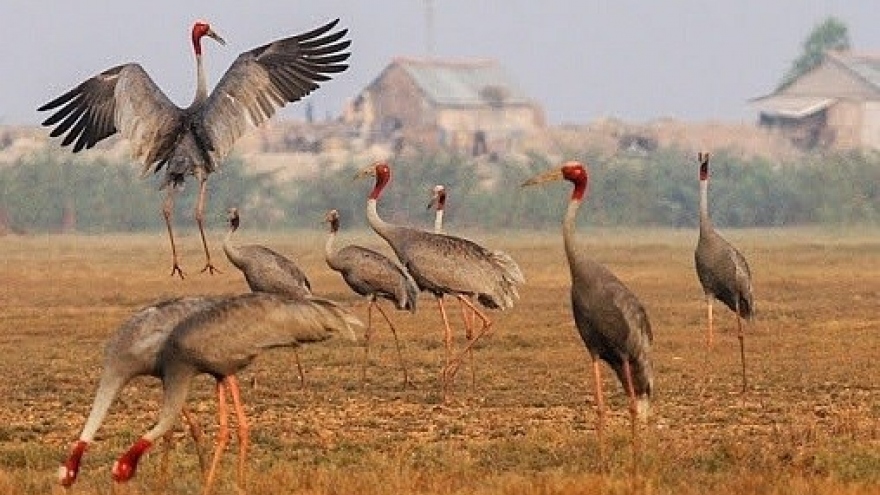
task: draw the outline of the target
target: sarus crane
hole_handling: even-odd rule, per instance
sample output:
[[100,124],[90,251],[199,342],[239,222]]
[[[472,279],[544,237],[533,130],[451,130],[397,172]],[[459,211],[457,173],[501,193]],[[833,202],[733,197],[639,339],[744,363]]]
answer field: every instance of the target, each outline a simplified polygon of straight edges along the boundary
[[481,329],[462,352],[469,351],[476,342],[491,330],[492,321],[469,300],[473,295],[484,307],[503,310],[512,308],[519,295],[516,286],[525,282],[524,275],[515,261],[506,253],[487,249],[472,241],[451,235],[437,234],[413,228],[391,224],[384,221],[377,212],[377,202],[383,190],[391,180],[391,168],[386,161],[378,161],[362,169],[356,174],[356,178],[375,176],[375,184],[367,199],[366,211],[367,219],[373,230],[389,244],[401,263],[413,278],[421,291],[429,292],[435,296],[444,324],[445,362],[442,375],[444,401],[449,401],[449,381],[453,378],[461,360],[461,356],[451,357],[452,335],[442,297],[447,294],[454,296],[473,310],[482,323]]
[[[312,294],[311,289],[311,284],[303,270],[293,261],[270,248],[260,245],[252,245],[236,246],[231,243],[232,236],[240,227],[241,218],[238,208],[228,208],[227,217],[229,229],[223,243],[223,249],[229,261],[242,272],[251,291],[281,295],[285,297],[299,297]],[[298,352],[294,347],[293,351],[299,376],[301,388],[305,386],[305,375]]]
[[310,31],[275,41],[240,54],[209,95],[202,59],[202,39],[207,36],[221,44],[226,43],[206,22],[198,21],[192,27],[191,36],[196,65],[196,91],[192,103],[186,108],[177,107],[158,87],[141,65],[134,63],[118,65],[88,79],[69,91],[41,106],[37,110],[53,112],[42,124],[53,128],[50,137],[64,136],[61,146],[71,145],[74,153],[91,148],[100,141],[118,132],[128,140],[133,158],[141,163],[143,173],[166,171],[161,187],[167,191],[163,206],[163,213],[172,249],[172,275],[185,276],[180,266],[171,221],[176,193],[188,175],[192,175],[200,182],[195,214],[207,262],[202,271],[215,272],[205,236],[203,222],[207,179],[231,150],[234,144],[249,128],[260,126],[285,104],[298,101],[318,88],[320,83],[345,70],[350,41],[343,40],[348,30],[335,30],[338,19]]
[[364,362],[362,367],[361,380],[365,383],[372,327],[372,308],[376,308],[388,324],[394,337],[396,349],[402,370],[404,387],[410,384],[410,380],[395,327],[382,307],[379,299],[386,299],[394,303],[396,309],[409,311],[415,313],[417,307],[418,287],[410,275],[401,267],[386,256],[374,250],[354,244],[348,245],[337,250],[334,246],[340,226],[339,212],[333,208],[326,213],[325,220],[329,225],[329,233],[325,246],[325,259],[328,266],[333,270],[340,273],[343,279],[350,288],[359,295],[369,298],[365,339]]
[[[444,217],[447,198],[447,192],[446,187],[442,184],[437,184],[431,188],[431,197],[427,205],[428,210],[435,209],[434,226],[434,233],[439,234],[444,234]],[[464,324],[466,333],[466,338],[469,342],[474,339],[473,327],[476,320],[476,314],[459,299]],[[471,386],[476,387],[476,372],[473,357],[473,348],[468,348],[468,358],[471,371]]]
[[205,480],[202,493],[206,495],[210,492],[221,456],[229,441],[227,390],[231,395],[238,422],[239,457],[238,470],[239,487],[244,489],[246,452],[249,445],[249,429],[235,376],[264,351],[280,347],[293,347],[327,340],[335,333],[344,332],[354,338],[352,326],[362,326],[359,321],[334,302],[312,296],[287,298],[272,294],[249,293],[230,297],[188,316],[174,328],[160,352],[157,365],[163,374],[163,400],[157,423],[131,446],[113,465],[112,476],[116,482],[126,482],[134,476],[139,460],[155,441],[171,428],[185,403],[193,378],[202,373],[210,375],[216,380],[219,424],[217,443]]
[[[141,376],[150,376],[163,379],[165,374],[158,364],[160,351],[176,325],[192,314],[207,308],[221,299],[216,297],[185,297],[165,300],[150,305],[136,312],[123,323],[107,342],[104,349],[103,368],[91,410],[78,439],[74,444],[67,460],[59,469],[59,482],[67,488],[76,481],[84,453],[93,441],[111,406],[123,387],[134,378]],[[190,431],[195,441],[201,466],[205,469],[200,446],[201,434],[193,418],[183,409],[183,414],[190,427]]]
[[605,461],[603,436],[605,412],[599,360],[606,362],[613,370],[629,396],[634,456],[637,451],[638,419],[647,417],[653,388],[653,369],[651,351],[653,337],[648,315],[638,298],[609,269],[590,258],[577,244],[575,238],[575,224],[578,210],[585,198],[589,179],[587,168],[579,162],[572,161],[530,179],[522,186],[531,186],[551,181],[566,180],[575,185],[563,221],[563,241],[571,276],[571,304],[576,327],[592,359],[598,417],[597,429],[603,465]]
[[699,170],[699,190],[700,194],[699,205],[699,237],[695,250],[695,266],[698,277],[704,291],[706,301],[708,326],[707,345],[711,348],[713,344],[713,299],[718,299],[736,314],[742,373],[742,389],[744,393],[747,389],[747,381],[744,336],[742,319],[752,320],[754,313],[754,305],[752,293],[751,274],[746,258],[714,229],[708,211],[709,153],[698,153]]

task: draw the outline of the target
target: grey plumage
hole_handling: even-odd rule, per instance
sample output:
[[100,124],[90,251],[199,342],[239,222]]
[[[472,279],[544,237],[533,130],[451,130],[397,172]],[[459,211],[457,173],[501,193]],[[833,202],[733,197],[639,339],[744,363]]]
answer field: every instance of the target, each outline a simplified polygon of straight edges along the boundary
[[750,268],[745,257],[713,228],[708,209],[709,153],[698,153],[700,188],[700,199],[699,236],[695,252],[695,268],[706,298],[708,327],[707,343],[711,348],[713,339],[713,327],[712,302],[713,298],[720,300],[737,316],[738,338],[740,345],[742,372],[742,387],[745,392],[747,385],[744,340],[741,317],[751,321],[755,312],[752,289]]
[[588,183],[588,171],[580,162],[567,162],[560,168],[552,170],[526,181],[523,185],[528,186],[555,180],[568,180],[575,185],[563,223],[563,240],[572,280],[571,291],[572,310],[578,332],[591,356],[596,384],[595,390],[599,414],[598,429],[601,445],[604,420],[604,400],[602,395],[599,362],[604,361],[613,369],[629,397],[633,429],[633,441],[636,442],[637,418],[646,416],[653,391],[653,367],[651,355],[653,336],[647,313],[638,298],[609,270],[586,255],[575,241],[575,230],[576,214],[585,196]]
[[165,300],[142,309],[125,321],[106,343],[104,351],[103,369],[90,414],[76,443],[69,458],[59,471],[61,485],[69,486],[74,483],[78,474],[81,458],[88,444],[92,443],[98,429],[103,422],[111,405],[123,387],[134,378],[140,376],[150,376],[162,379],[164,374],[159,358],[160,351],[176,325],[192,313],[205,309],[222,299],[218,297],[186,297]]
[[[246,367],[265,350],[278,347],[291,347],[328,340],[334,333],[344,332],[354,337],[352,325],[361,325],[359,321],[332,301],[312,296],[293,298],[269,294],[251,293],[227,298],[200,311],[190,314],[175,327],[159,354],[159,366],[163,374],[163,402],[157,424],[137,441],[114,465],[113,476],[118,481],[127,481],[134,475],[139,459],[155,440],[173,426],[176,417],[185,403],[192,380],[198,374],[209,374],[217,380],[222,429],[203,491],[209,492],[220,457],[228,439],[225,427],[225,390],[229,388],[238,411],[242,409],[234,376]],[[241,456],[238,475],[242,476],[244,452],[248,443],[247,428],[240,417],[239,431]]]
[[[404,375],[403,382],[405,387],[409,382],[408,374],[402,355],[396,329],[379,303],[378,299],[386,299],[393,302],[397,310],[417,311],[418,287],[410,275],[396,263],[381,253],[358,245],[348,245],[336,251],[334,244],[340,225],[338,210],[329,210],[324,219],[331,226],[325,247],[325,259],[330,268],[340,273],[348,286],[358,294],[369,298],[368,312],[370,316],[373,306],[378,309],[392,330],[398,355]],[[364,365],[362,369],[362,380],[365,379],[366,366],[368,358],[372,318],[368,316],[368,324],[365,333],[365,348]]]
[[240,214],[237,208],[230,208],[227,217],[230,227],[223,244],[224,252],[231,263],[242,272],[251,291],[269,293],[295,297],[311,293],[311,284],[305,273],[295,262],[271,249],[260,245],[235,246],[231,242],[232,235],[240,227]]
[[420,290],[432,293],[437,299],[445,323],[446,365],[443,372],[444,395],[448,400],[448,377],[456,371],[460,358],[451,359],[449,354],[452,338],[443,307],[443,296],[448,294],[456,297],[464,304],[475,310],[483,325],[481,330],[465,349],[470,350],[474,343],[489,331],[492,322],[469,301],[468,297],[475,297],[485,307],[502,310],[511,308],[518,297],[517,285],[526,281],[517,263],[506,253],[499,251],[491,251],[470,240],[387,223],[380,218],[377,211],[377,202],[382,191],[391,179],[391,167],[385,162],[377,162],[359,171],[357,177],[376,176],[376,183],[367,200],[367,217],[372,229],[389,244],[404,267],[413,278]]
[[173,192],[187,175],[195,175],[200,184],[196,215],[206,255],[206,269],[215,270],[211,263],[202,223],[206,179],[231,150],[235,142],[250,128],[258,126],[273,116],[277,109],[308,95],[334,74],[344,71],[347,67],[349,41],[343,39],[347,33],[345,29],[334,31],[336,20],[311,31],[272,42],[240,54],[209,95],[202,60],[201,39],[206,35],[225,45],[223,40],[205,22],[196,22],[191,32],[196,61],[197,85],[193,102],[186,108],[177,107],[159,88],[139,64],[131,63],[115,66],[85,81],[69,91],[41,106],[37,110],[54,112],[42,123],[53,128],[50,137],[64,136],[61,146],[72,145],[73,152],[91,148],[100,141],[118,132],[129,141],[133,157],[142,164],[144,174],[166,170],[163,186],[168,188],[164,211],[172,246],[173,263],[172,274],[184,275],[179,266],[170,220],[173,209]]

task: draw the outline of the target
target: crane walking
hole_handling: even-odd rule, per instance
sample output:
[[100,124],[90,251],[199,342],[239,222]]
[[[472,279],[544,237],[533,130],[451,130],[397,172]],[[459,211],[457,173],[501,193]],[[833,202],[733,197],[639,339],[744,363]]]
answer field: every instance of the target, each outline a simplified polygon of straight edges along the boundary
[[415,314],[418,295],[418,287],[410,275],[401,267],[381,253],[358,245],[349,245],[336,250],[334,245],[340,225],[339,212],[334,209],[327,212],[325,220],[329,225],[329,233],[325,246],[325,259],[330,268],[340,273],[346,283],[354,292],[369,298],[367,324],[365,332],[365,341],[364,362],[361,375],[362,384],[365,380],[369,353],[373,306],[377,309],[388,324],[394,337],[396,349],[403,373],[403,387],[411,384],[395,327],[379,302],[379,297],[393,302],[397,310],[407,310]]
[[629,396],[634,456],[638,449],[638,418],[647,418],[653,387],[653,368],[651,356],[652,332],[647,313],[639,300],[609,269],[590,258],[575,243],[575,228],[577,212],[586,195],[589,178],[587,169],[582,163],[572,161],[527,180],[522,186],[531,186],[551,181],[566,180],[575,185],[563,221],[563,241],[572,279],[571,298],[573,315],[578,331],[592,358],[598,416],[597,426],[602,462],[605,463],[604,446],[604,431],[605,410],[599,360],[605,361],[613,370]]
[[115,463],[112,470],[113,478],[118,482],[128,481],[134,476],[141,456],[152,446],[153,442],[172,427],[178,414],[184,406],[192,380],[196,376],[203,373],[211,375],[217,382],[218,413],[220,424],[217,442],[203,488],[203,494],[207,495],[211,490],[220,458],[229,441],[228,416],[225,393],[230,392],[238,421],[239,454],[238,475],[240,488],[244,488],[246,454],[249,443],[248,427],[235,375],[250,364],[258,355],[271,348],[290,347],[327,340],[335,332],[346,332],[354,339],[353,325],[360,326],[360,322],[332,301],[311,296],[288,298],[272,294],[250,293],[227,298],[201,311],[191,314],[174,328],[159,355],[157,366],[163,373],[163,401],[157,424],[132,445]]
[[738,335],[742,373],[742,389],[744,393],[747,389],[746,360],[742,319],[752,320],[754,313],[754,305],[752,293],[751,274],[746,258],[714,229],[708,211],[709,153],[698,153],[699,170],[699,184],[700,190],[699,237],[695,251],[695,265],[697,274],[705,295],[707,306],[707,315],[708,325],[707,344],[710,349],[713,344],[713,299],[718,299],[736,314]]
[[[59,469],[59,482],[67,488],[76,481],[83,455],[88,447],[94,440],[95,434],[103,422],[114,400],[125,385],[137,376],[150,376],[162,379],[165,375],[157,364],[160,350],[176,325],[191,314],[215,304],[220,298],[196,297],[186,297],[166,300],[142,309],[125,321],[105,345],[102,373],[90,413],[78,439],[75,443],[67,460]],[[184,418],[189,424],[191,433],[196,443],[201,465],[205,468],[200,447],[200,433],[194,419],[183,409]]]
[[391,167],[383,160],[361,169],[355,178],[375,176],[375,185],[368,197],[366,208],[367,219],[373,230],[389,244],[404,267],[412,276],[420,290],[435,295],[444,325],[445,363],[442,374],[444,402],[449,400],[449,380],[453,378],[461,358],[451,356],[452,335],[442,297],[447,294],[454,296],[473,310],[482,323],[480,331],[462,352],[466,352],[483,336],[491,330],[492,321],[469,300],[474,295],[480,304],[487,308],[504,310],[512,307],[519,296],[516,286],[525,282],[522,271],[510,256],[500,251],[491,251],[471,241],[458,237],[434,233],[412,228],[390,224],[381,219],[377,211],[377,202],[383,190],[391,180]]
[[[431,198],[427,206],[428,211],[433,208],[435,210],[434,227],[434,233],[439,234],[444,234],[445,232],[443,227],[445,208],[447,197],[446,187],[441,184],[436,184],[431,191]],[[470,342],[474,338],[473,328],[476,321],[475,313],[459,299],[465,330],[466,339]],[[471,383],[472,387],[476,387],[476,374],[473,357],[473,348],[468,348],[468,358],[471,371]]]
[[209,95],[202,59],[202,39],[206,36],[225,46],[225,41],[206,22],[198,21],[192,27],[191,36],[196,65],[196,89],[193,101],[186,109],[176,106],[158,87],[141,65],[134,63],[118,65],[88,79],[69,91],[41,106],[37,110],[53,112],[42,124],[53,128],[50,137],[64,136],[61,146],[71,145],[74,153],[91,148],[100,141],[118,132],[129,141],[133,157],[142,164],[142,174],[166,170],[162,186],[167,192],[162,208],[172,251],[172,275],[185,276],[180,266],[171,221],[176,193],[188,175],[193,175],[200,184],[195,214],[207,262],[202,271],[215,272],[205,236],[203,222],[207,177],[217,169],[236,141],[250,128],[261,125],[286,103],[298,101],[318,88],[320,83],[347,69],[349,40],[343,40],[348,30],[333,31],[339,19],[307,32],[275,41],[240,54]]
[[[227,215],[229,230],[223,242],[223,249],[229,261],[244,274],[247,283],[252,292],[258,292],[276,294],[286,297],[299,297],[311,294],[311,285],[304,271],[295,263],[284,256],[269,248],[259,245],[234,246],[231,242],[232,235],[237,231],[240,225],[240,214],[238,208],[229,208]],[[305,376],[297,349],[293,349],[299,375],[300,386],[305,387]]]

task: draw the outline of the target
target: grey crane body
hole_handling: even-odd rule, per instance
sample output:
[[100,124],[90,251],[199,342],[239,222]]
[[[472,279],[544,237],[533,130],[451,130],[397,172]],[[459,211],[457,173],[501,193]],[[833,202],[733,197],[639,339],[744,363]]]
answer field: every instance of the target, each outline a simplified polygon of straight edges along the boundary
[[228,215],[230,229],[223,243],[224,252],[231,263],[242,272],[251,291],[283,295],[294,297],[311,294],[311,284],[305,273],[295,262],[273,250],[264,246],[256,245],[234,246],[231,242],[232,234],[236,232],[240,224],[240,214],[236,208],[230,208]]
[[593,358],[603,360],[613,369],[621,384],[626,387],[627,380],[625,376],[624,361],[628,361],[632,375],[635,396],[647,401],[651,396],[653,389],[653,371],[650,353],[653,337],[649,320],[644,307],[634,295],[609,269],[577,251],[569,260],[572,280],[571,297],[573,315],[579,335]]
[[534,177],[522,185],[529,186],[557,180],[569,180],[574,187],[563,221],[563,242],[572,280],[571,291],[572,312],[578,332],[592,358],[598,416],[597,426],[600,448],[600,457],[605,463],[604,444],[604,403],[599,362],[604,360],[614,371],[629,397],[635,467],[638,448],[638,436],[637,419],[647,417],[653,390],[653,367],[651,353],[653,334],[647,313],[638,298],[608,269],[586,255],[574,238],[577,213],[585,197],[588,183],[588,171],[580,162],[566,162],[563,166]]
[[37,110],[53,112],[42,124],[53,128],[50,137],[64,136],[60,145],[71,145],[74,153],[91,148],[104,139],[118,132],[129,141],[133,158],[142,164],[142,174],[166,170],[162,188],[168,188],[163,210],[171,244],[173,260],[172,274],[184,275],[179,266],[171,223],[175,191],[188,175],[194,175],[200,183],[195,213],[206,257],[205,270],[216,271],[211,262],[203,227],[203,214],[207,178],[230,152],[238,139],[249,129],[261,125],[288,103],[298,101],[318,88],[320,83],[347,69],[349,41],[343,40],[348,30],[333,31],[339,19],[311,31],[275,41],[240,54],[209,95],[202,59],[201,40],[205,35],[226,44],[205,22],[195,22],[192,31],[192,41],[196,62],[196,90],[192,104],[184,109],[171,102],[139,64],[131,63],[116,66],[88,79],[69,91],[41,106]]
[[220,301],[221,297],[185,297],[165,300],[142,309],[125,321],[106,343],[104,351],[103,368],[91,411],[70,457],[60,471],[60,481],[65,487],[73,484],[78,474],[79,465],[86,446],[93,441],[98,429],[105,419],[111,405],[123,387],[133,379],[140,376],[149,376],[162,379],[165,375],[159,358],[162,349],[175,326],[191,314],[203,310]]
[[754,312],[751,284],[751,272],[746,259],[738,250],[708,225],[708,229],[701,221],[700,233],[695,252],[695,264],[698,278],[707,297],[714,297],[740,316],[746,319],[752,319]]
[[373,226],[376,232],[388,242],[403,265],[413,278],[420,289],[436,296],[453,295],[475,296],[482,305],[492,309],[510,309],[518,297],[517,285],[524,282],[524,277],[518,266],[510,256],[500,251],[491,251],[469,240],[460,237],[423,231],[418,229],[392,225],[382,222]]
[[347,285],[359,295],[380,297],[392,301],[398,310],[406,310],[414,313],[417,307],[418,287],[407,272],[384,255],[371,249],[355,245],[348,245],[334,252],[332,256],[327,257],[328,267],[340,273]]
[[217,380],[222,432],[206,482],[205,492],[209,491],[220,456],[226,445],[225,418],[225,386],[230,387],[239,417],[240,444],[240,475],[243,468],[244,451],[247,445],[246,428],[238,399],[238,387],[233,377],[266,350],[279,347],[292,347],[327,340],[335,333],[345,332],[354,337],[351,325],[360,325],[359,321],[333,302],[312,296],[293,298],[270,294],[250,293],[226,298],[200,311],[190,314],[174,328],[160,352],[158,364],[163,375],[163,401],[157,424],[145,434],[113,465],[113,477],[118,481],[126,481],[134,476],[139,459],[152,443],[172,427],[178,414],[184,406],[193,377],[203,373],[208,374]]

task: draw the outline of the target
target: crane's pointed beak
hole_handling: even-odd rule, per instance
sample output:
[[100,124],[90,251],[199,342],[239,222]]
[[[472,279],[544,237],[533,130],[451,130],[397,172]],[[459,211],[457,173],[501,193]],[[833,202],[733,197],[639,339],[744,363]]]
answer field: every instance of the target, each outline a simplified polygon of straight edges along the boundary
[[356,180],[361,179],[368,176],[375,177],[376,175],[375,165],[373,164],[363,168],[357,172],[354,178]]
[[439,197],[439,196],[437,192],[432,192],[432,196],[429,202],[427,203],[426,210],[430,210],[437,204]]
[[221,45],[225,46],[226,44],[225,40],[219,35],[211,29],[210,28],[206,34],[206,35],[218,42]]
[[553,169],[533,177],[524,182],[521,186],[522,187],[530,186],[544,183],[546,182],[563,180],[563,175],[562,170],[557,168],[558,169]]

